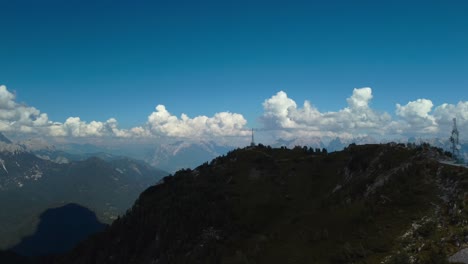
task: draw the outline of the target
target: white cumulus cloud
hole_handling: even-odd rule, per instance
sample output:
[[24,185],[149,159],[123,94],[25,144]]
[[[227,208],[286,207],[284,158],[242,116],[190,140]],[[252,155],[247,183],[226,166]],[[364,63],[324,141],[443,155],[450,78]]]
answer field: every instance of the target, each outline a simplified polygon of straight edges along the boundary
[[[452,119],[455,118],[457,119],[457,125],[464,135],[468,135],[468,101],[459,101],[457,105],[449,104],[445,103],[435,108],[433,115],[440,129],[445,131],[452,127]],[[463,136],[467,138],[468,136]]]
[[51,123],[48,119],[47,114],[41,113],[38,109],[21,104],[17,103],[15,94],[14,94],[7,90],[6,86],[0,84],[0,131],[13,131],[29,133],[36,131],[38,129],[43,129],[46,127],[50,126]]
[[372,93],[372,89],[368,87],[364,87],[366,88],[354,89],[353,94],[350,98],[347,99],[347,100],[349,107],[354,109],[359,108],[367,108],[371,99],[373,98]]
[[157,110],[149,115],[147,124],[151,134],[159,136],[179,137],[188,138],[208,138],[214,136],[222,137],[223,136],[239,136],[246,135],[249,133],[244,129],[247,122],[243,116],[237,113],[223,112],[217,113],[212,117],[202,116],[198,116],[191,118],[184,114],[179,118],[173,115],[167,111],[164,105],[159,105],[154,109]]
[[274,129],[278,130],[287,129],[291,129],[291,135],[295,134],[315,136],[349,136],[354,133],[383,133],[382,128],[390,121],[391,117],[386,113],[378,113],[369,107],[369,103],[372,98],[372,89],[367,88],[354,89],[352,96],[347,99],[348,106],[336,112],[321,112],[308,101],[304,102],[303,107],[298,107],[295,101],[288,97],[283,90],[263,102],[264,113],[261,119],[266,129]]
[[114,137],[127,138],[131,137],[140,138],[144,138],[157,136],[172,137],[179,137],[197,139],[214,139],[211,137],[218,137],[241,136],[248,135],[246,127],[247,122],[241,114],[226,112],[217,113],[211,117],[203,116],[198,116],[191,118],[184,114],[179,118],[170,114],[163,105],[158,105],[155,110],[149,115],[146,124],[128,129],[123,129],[119,128],[116,118],[111,118],[106,121],[92,121],[88,122],[83,120],[79,117],[69,117],[63,122],[56,122],[50,121],[46,113],[42,113],[36,108],[17,103],[15,94],[11,93],[3,84],[0,88],[0,131],[28,133],[35,133],[55,137]]
[[430,114],[433,108],[433,104],[431,100],[425,99],[417,99],[417,100],[409,102],[405,105],[396,104],[396,115],[401,119],[392,123],[392,128],[401,133],[436,133],[438,130],[438,125],[434,117]]
[[63,123],[50,121],[46,113],[42,113],[36,108],[22,104],[16,103],[16,96],[3,85],[0,85],[0,131],[27,133],[35,133],[47,136],[58,136],[63,137],[67,136],[78,137],[96,137],[105,136],[128,137],[133,132],[124,130],[118,129],[116,120],[112,118],[105,122],[95,121],[87,122],[83,121],[78,117],[70,117]]

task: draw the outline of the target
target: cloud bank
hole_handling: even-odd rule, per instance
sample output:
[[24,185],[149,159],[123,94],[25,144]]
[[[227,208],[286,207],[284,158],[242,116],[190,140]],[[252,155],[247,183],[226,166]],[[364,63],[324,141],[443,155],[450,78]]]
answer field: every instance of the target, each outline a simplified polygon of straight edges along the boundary
[[[468,131],[468,101],[462,101],[455,104],[446,103],[435,107],[432,101],[428,99],[417,99],[404,104],[396,103],[394,115],[371,108],[371,103],[373,96],[371,87],[355,88],[350,97],[346,99],[346,106],[338,111],[322,112],[307,99],[300,107],[285,91],[280,91],[263,102],[263,113],[260,118],[261,129],[272,134],[277,138],[297,138],[332,137],[351,138],[361,136],[393,137],[410,136],[433,137],[448,137],[452,124],[452,118],[456,117],[461,131]],[[141,138],[163,137],[191,139],[196,140],[213,140],[230,137],[245,137],[250,135],[247,125],[247,121],[241,113],[219,112],[210,117],[202,115],[193,117],[183,114],[179,117],[170,113],[164,105],[157,105],[154,111],[148,115],[146,124],[128,129],[119,128],[118,122],[114,117],[104,121],[85,121],[77,117],[69,117],[63,122],[49,120],[48,115],[33,107],[18,103],[15,95],[2,85],[0,89],[0,132],[4,132],[38,134],[51,137],[64,137],[84,138],[88,137]]]
[[404,105],[396,104],[394,119],[389,113],[376,111],[369,106],[373,97],[371,87],[355,88],[351,96],[346,99],[348,106],[336,112],[321,112],[308,101],[305,101],[302,107],[298,107],[296,102],[290,98],[282,90],[263,102],[264,114],[260,117],[265,129],[275,131],[281,136],[286,138],[301,137],[335,137],[350,138],[358,136],[396,137],[424,136],[445,137],[450,131],[453,118],[457,118],[459,129],[468,132],[468,101],[460,102],[456,105],[448,104],[443,104],[435,108],[431,100],[425,99],[419,99],[411,101]]
[[216,113],[213,117],[199,116],[190,119],[186,114],[182,114],[180,118],[172,115],[167,111],[164,105],[159,105],[154,109],[157,110],[149,115],[147,124],[151,133],[155,135],[160,135],[160,134],[171,137],[196,138],[203,138],[207,136],[221,137],[226,136],[239,136],[248,134],[245,128],[247,122],[241,114],[225,112]]
[[0,88],[0,132],[11,132],[34,133],[54,137],[100,137],[135,138],[166,137],[201,139],[212,139],[218,137],[245,136],[249,134],[246,127],[247,121],[241,114],[226,112],[216,113],[213,117],[203,116],[198,116],[191,118],[183,113],[180,118],[169,113],[164,105],[158,105],[153,112],[149,115],[146,123],[141,126],[128,129],[120,129],[116,118],[111,118],[106,121],[94,121],[88,122],[84,121],[79,117],[69,117],[63,122],[50,121],[47,114],[41,112],[35,108],[16,103],[16,95],[7,90],[6,86],[1,85]]

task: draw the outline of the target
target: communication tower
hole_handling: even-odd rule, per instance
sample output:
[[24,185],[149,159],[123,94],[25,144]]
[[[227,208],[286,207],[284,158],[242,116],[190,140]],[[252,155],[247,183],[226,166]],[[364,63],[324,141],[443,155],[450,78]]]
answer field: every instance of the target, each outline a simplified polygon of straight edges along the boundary
[[254,140],[254,130],[252,127],[251,133],[252,131],[251,136],[251,142],[250,146],[253,147],[255,147],[256,146]]
[[459,132],[457,128],[456,118],[453,118],[453,127],[450,139],[450,141],[452,144],[451,148],[452,150],[452,155],[454,159],[458,159],[460,157],[459,154],[461,146],[460,147],[459,140]]

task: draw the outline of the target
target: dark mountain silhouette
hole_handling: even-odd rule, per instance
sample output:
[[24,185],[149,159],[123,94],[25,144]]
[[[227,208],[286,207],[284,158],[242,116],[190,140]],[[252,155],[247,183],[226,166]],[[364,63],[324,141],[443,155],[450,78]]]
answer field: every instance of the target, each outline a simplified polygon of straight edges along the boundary
[[78,243],[92,234],[105,229],[106,225],[98,221],[96,214],[87,208],[76,204],[68,204],[61,207],[49,209],[41,214],[39,223],[36,231],[33,235],[23,238],[19,244],[10,249],[21,256],[37,256],[63,253],[72,249]]
[[0,250],[0,263],[5,264],[27,264],[34,263],[34,260],[27,257],[21,256],[9,250],[7,251]]
[[66,264],[123,263],[286,263],[407,263],[446,263],[448,256],[467,244],[465,223],[468,216],[468,206],[464,206],[468,187],[468,169],[441,163],[439,159],[446,159],[442,150],[424,145],[409,149],[402,144],[379,145],[349,146],[343,151],[331,153],[318,152],[306,147],[276,149],[263,146],[235,150],[193,169],[180,170],[173,176],[165,177],[163,182],[144,191],[127,214],[113,222],[109,228],[81,243],[70,253],[48,259],[48,263]]

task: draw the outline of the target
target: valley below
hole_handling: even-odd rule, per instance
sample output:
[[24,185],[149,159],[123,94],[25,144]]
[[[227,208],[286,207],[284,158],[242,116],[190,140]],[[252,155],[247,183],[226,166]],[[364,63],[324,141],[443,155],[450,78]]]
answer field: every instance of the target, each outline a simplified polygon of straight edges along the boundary
[[[79,160],[67,160],[67,162],[59,162],[37,154],[23,146],[5,140],[1,142],[0,161],[0,217],[0,249],[7,249],[16,245],[25,237],[33,234],[40,223],[40,215],[50,208],[61,207],[71,203],[78,204],[92,211],[102,223],[109,224],[130,207],[138,196],[140,192],[157,182],[169,173],[154,168],[143,162],[123,157],[107,160],[96,157],[89,157]],[[28,255],[32,252],[22,252]]]

